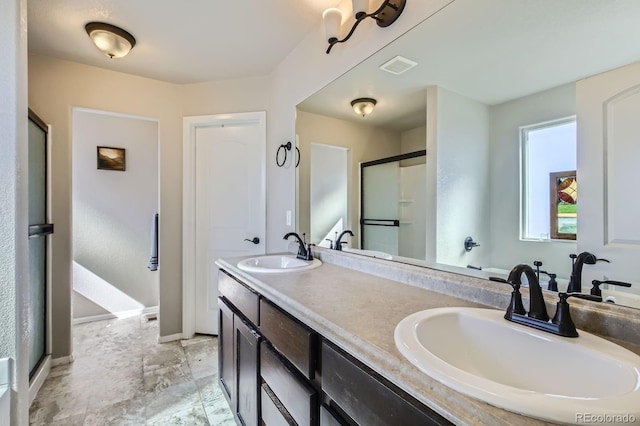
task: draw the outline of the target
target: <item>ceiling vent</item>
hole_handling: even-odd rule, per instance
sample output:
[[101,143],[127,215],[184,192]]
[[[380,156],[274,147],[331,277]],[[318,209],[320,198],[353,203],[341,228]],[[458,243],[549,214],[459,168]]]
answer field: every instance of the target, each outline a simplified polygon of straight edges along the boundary
[[402,74],[417,65],[418,63],[401,56],[396,56],[379,67],[382,70],[393,74],[398,75]]

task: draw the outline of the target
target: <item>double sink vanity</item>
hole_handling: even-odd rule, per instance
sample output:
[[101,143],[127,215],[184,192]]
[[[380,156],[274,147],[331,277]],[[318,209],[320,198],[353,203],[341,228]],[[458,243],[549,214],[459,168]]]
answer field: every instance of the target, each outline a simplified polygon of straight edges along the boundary
[[[505,309],[510,305],[510,287],[505,284],[321,248],[313,248],[313,261],[298,260],[294,254],[218,260],[220,300],[220,385],[240,425],[397,425],[456,424],[635,423],[640,421],[640,322],[636,310],[581,300],[571,301],[573,320],[580,333],[578,338],[561,337],[504,320]],[[550,313],[554,312],[557,296],[547,292],[545,302]],[[521,289],[525,307],[529,306],[529,290]]]

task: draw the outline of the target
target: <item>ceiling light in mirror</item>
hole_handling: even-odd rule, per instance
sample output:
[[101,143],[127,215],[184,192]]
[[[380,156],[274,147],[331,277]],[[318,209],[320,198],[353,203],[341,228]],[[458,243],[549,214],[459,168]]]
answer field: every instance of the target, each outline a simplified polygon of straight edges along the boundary
[[369,98],[359,98],[352,101],[351,105],[355,113],[362,116],[363,118],[370,114],[373,110],[377,102],[375,99]]

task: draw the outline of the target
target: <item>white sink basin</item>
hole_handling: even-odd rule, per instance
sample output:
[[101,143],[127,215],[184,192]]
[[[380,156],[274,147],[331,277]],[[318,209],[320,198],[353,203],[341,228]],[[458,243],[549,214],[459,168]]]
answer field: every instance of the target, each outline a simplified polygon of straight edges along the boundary
[[294,255],[267,255],[247,259],[240,261],[237,265],[239,269],[249,272],[258,273],[276,273],[297,272],[312,269],[319,267],[322,263],[318,258],[311,261],[306,261],[298,258]]
[[629,351],[606,340],[582,331],[578,338],[564,338],[503,320],[503,311],[475,308],[438,308],[415,313],[402,320],[395,329],[395,343],[400,352],[423,372],[455,390],[501,408],[540,419],[568,424],[590,423],[586,416],[627,416],[625,421],[621,418],[603,417],[602,422],[611,424],[624,422],[634,424],[640,421],[640,357]]

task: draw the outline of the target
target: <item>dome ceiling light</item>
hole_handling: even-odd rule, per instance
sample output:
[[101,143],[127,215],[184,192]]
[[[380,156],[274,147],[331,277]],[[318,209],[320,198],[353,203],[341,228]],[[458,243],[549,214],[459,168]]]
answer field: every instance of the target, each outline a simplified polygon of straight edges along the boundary
[[94,44],[98,49],[111,58],[120,58],[126,56],[136,43],[135,39],[130,33],[123,29],[110,24],[99,22],[90,22],[85,25],[85,29]]
[[355,113],[362,116],[363,118],[370,114],[373,111],[374,107],[377,103],[376,99],[368,98],[359,98],[352,101],[351,105]]

